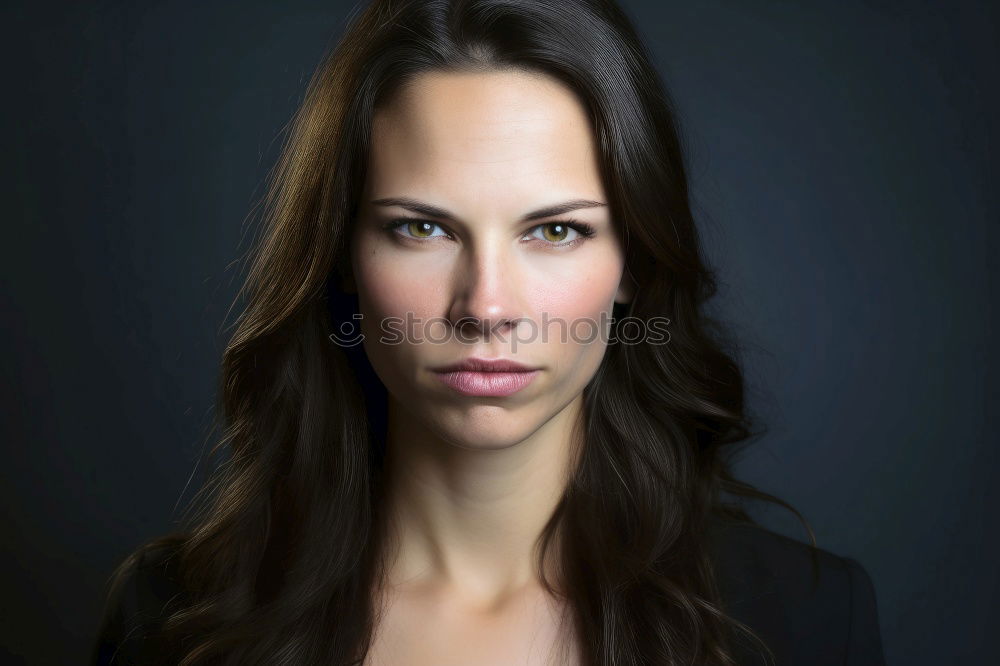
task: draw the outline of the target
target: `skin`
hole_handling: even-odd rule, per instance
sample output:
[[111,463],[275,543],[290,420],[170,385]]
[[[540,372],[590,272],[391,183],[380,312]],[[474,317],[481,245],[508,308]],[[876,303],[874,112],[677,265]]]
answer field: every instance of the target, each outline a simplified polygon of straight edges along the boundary
[[[578,342],[551,326],[547,340],[532,332],[528,319],[540,327],[543,314],[566,321],[609,319],[614,301],[628,302],[633,287],[624,277],[624,255],[612,225],[592,130],[583,106],[569,89],[553,78],[521,71],[477,73],[425,73],[417,77],[375,116],[367,181],[351,241],[351,273],[344,287],[358,292],[365,351],[389,393],[387,508],[393,524],[384,614],[368,664],[547,663],[557,638],[560,607],[540,588],[534,562],[534,543],[559,500],[580,443],[572,434],[582,415],[582,391],[598,368],[606,350],[606,337]],[[508,358],[540,369],[531,385],[505,398],[458,395],[430,369],[472,357]],[[383,317],[406,317],[407,311],[422,321],[438,321],[402,344],[381,343]],[[449,211],[457,220],[448,220],[372,202],[405,196]],[[603,203],[538,220],[521,221],[526,213],[571,199]],[[544,224],[569,219],[587,222],[596,230],[592,237],[570,245],[580,234]],[[383,229],[385,222],[404,217],[426,220],[437,226]]]

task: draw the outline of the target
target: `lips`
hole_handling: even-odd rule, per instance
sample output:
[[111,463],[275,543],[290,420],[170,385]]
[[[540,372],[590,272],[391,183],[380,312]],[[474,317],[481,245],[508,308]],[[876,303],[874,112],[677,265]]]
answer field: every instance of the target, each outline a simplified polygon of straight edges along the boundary
[[435,369],[436,375],[448,386],[462,395],[488,397],[504,397],[514,394],[529,385],[538,373],[539,369],[505,359],[485,359],[471,358],[458,363]]
[[508,359],[493,359],[469,358],[457,363],[452,364],[435,369],[436,372],[456,372],[461,371],[484,372],[499,372],[506,373],[529,372],[537,370],[539,368],[524,365]]

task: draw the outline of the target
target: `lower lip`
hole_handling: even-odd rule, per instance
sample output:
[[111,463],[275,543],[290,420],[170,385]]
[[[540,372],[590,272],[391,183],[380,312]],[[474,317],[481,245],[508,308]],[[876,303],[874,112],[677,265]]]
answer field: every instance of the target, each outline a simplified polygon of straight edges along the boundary
[[456,391],[464,395],[497,397],[510,396],[530,384],[538,373],[537,370],[523,372],[489,372],[463,371],[436,373],[439,378],[447,385]]

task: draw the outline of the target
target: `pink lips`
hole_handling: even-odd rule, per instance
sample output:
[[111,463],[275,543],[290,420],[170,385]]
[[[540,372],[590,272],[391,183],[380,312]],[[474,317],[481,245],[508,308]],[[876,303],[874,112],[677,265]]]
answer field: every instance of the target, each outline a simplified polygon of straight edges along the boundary
[[538,373],[538,369],[529,367],[504,359],[495,360],[472,358],[457,364],[435,369],[436,375],[447,385],[463,395],[476,396],[499,397],[512,395],[530,384]]

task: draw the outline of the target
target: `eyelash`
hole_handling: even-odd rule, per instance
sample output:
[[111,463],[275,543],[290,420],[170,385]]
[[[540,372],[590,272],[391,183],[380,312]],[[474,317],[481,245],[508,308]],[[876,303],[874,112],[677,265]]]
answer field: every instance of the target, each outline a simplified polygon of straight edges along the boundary
[[[575,230],[580,235],[576,239],[566,242],[550,242],[540,239],[536,239],[551,246],[560,248],[576,246],[594,236],[596,230],[593,226],[587,223],[571,219],[552,221],[537,225],[528,230],[528,234],[542,227],[561,225]],[[403,235],[396,233],[396,229],[411,223],[426,223],[442,229],[451,236],[439,223],[419,218],[397,218],[386,223],[383,228],[396,235]],[[407,239],[418,241],[430,240],[430,238],[418,238],[410,236],[402,236]]]

